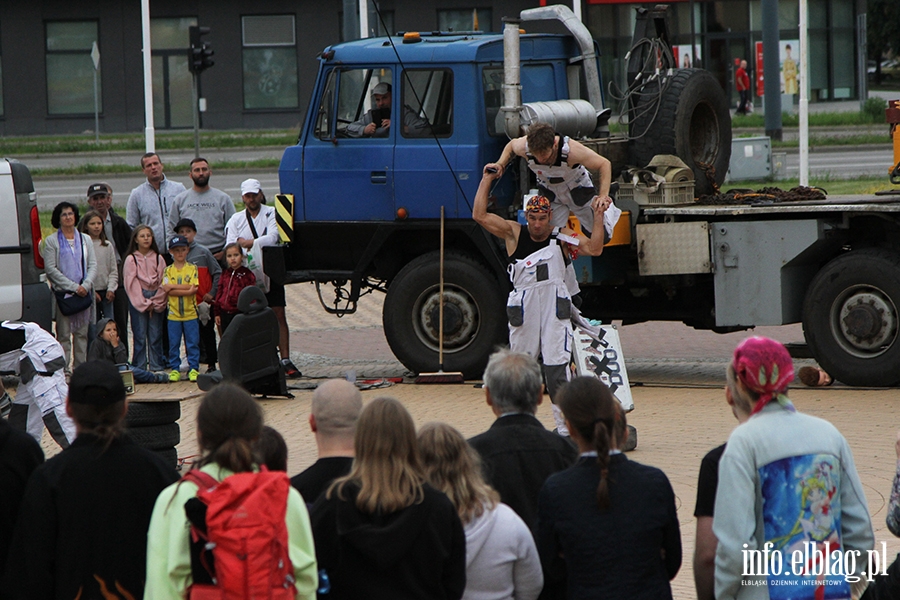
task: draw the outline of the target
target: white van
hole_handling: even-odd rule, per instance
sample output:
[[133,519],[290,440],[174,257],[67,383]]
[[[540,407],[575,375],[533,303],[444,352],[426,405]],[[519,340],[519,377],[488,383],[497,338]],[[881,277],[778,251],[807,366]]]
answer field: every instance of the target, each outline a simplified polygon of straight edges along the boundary
[[47,331],[51,331],[52,296],[43,274],[43,260],[38,250],[42,235],[32,177],[27,167],[14,159],[0,159],[0,261],[0,320],[18,320],[35,322]]

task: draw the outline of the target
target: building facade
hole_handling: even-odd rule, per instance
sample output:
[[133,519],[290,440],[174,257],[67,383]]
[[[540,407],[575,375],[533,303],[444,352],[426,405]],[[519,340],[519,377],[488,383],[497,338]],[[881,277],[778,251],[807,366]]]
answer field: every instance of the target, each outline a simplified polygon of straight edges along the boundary
[[[207,100],[201,123],[205,129],[300,128],[315,78],[318,52],[342,39],[342,0],[268,0],[243,4],[232,0],[150,0],[154,114],[157,131],[192,127],[191,74],[188,69],[188,29],[192,24],[211,28],[204,38],[214,49],[215,66],[200,76],[200,95]],[[140,1],[33,0],[27,3],[0,2],[0,135],[28,135],[76,133],[94,130],[95,90],[101,132],[141,131],[145,126]],[[713,72],[727,92],[733,93],[734,60],[747,57],[753,78],[755,44],[761,40],[761,0],[698,0],[671,2],[670,32],[681,53],[679,64],[701,66]],[[865,0],[809,0],[811,102],[858,98],[858,19],[865,10]],[[502,31],[502,18],[538,3],[504,0],[480,4],[477,0],[437,0],[429,4],[404,0],[382,0],[370,20],[370,31],[461,30]],[[602,47],[602,74],[607,83],[624,86],[624,57],[630,47],[636,7],[653,5],[590,0],[582,8],[585,22]],[[779,0],[779,23],[782,50],[798,37],[799,0]],[[94,70],[94,44],[99,54],[99,68]]]

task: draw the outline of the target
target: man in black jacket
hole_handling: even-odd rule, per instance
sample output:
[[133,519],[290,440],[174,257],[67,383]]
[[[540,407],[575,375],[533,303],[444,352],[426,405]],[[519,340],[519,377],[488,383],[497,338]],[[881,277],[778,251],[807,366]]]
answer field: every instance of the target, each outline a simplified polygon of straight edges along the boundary
[[88,361],[75,369],[70,381],[66,409],[77,424],[77,438],[71,446],[36,469],[27,484],[12,539],[2,596],[14,600],[32,600],[62,598],[142,597],[146,570],[147,532],[153,507],[160,491],[179,478],[174,469],[153,452],[137,446],[124,435],[124,421],[127,409],[125,387],[116,366],[107,361]]
[[[113,245],[115,251],[119,273],[118,287],[115,291],[115,298],[113,302],[114,319],[120,332],[127,332],[128,316],[128,301],[125,290],[122,268],[122,258],[126,255],[132,231],[125,219],[117,215],[112,207],[112,190],[110,185],[104,182],[100,182],[91,185],[88,189],[87,196],[88,204],[101,215],[104,221],[104,227],[107,238]],[[127,349],[127,336],[123,336],[123,343]]]
[[486,481],[499,492],[502,501],[511,507],[533,531],[536,523],[538,494],[546,479],[552,474],[572,466],[577,458],[577,449],[567,439],[547,430],[534,415],[543,398],[543,387],[540,366],[534,358],[527,354],[503,350],[491,355],[483,377],[487,403],[498,417],[489,430],[470,439],[469,443],[481,456]]

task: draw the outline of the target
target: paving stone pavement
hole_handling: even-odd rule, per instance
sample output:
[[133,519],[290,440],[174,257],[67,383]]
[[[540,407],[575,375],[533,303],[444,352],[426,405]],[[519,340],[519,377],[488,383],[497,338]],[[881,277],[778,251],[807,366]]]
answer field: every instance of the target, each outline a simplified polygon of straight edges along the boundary
[[[693,514],[700,461],[707,451],[725,441],[736,423],[723,398],[724,369],[737,342],[751,334],[766,335],[787,343],[803,340],[800,326],[762,327],[754,331],[721,335],[693,330],[680,324],[656,322],[619,328],[636,409],[628,417],[638,431],[638,448],[628,458],[661,468],[669,476],[676,494],[684,551],[682,568],[672,584],[675,599],[695,598],[691,563],[695,523]],[[338,319],[321,309],[312,284],[288,285],[288,319],[292,332],[292,358],[305,376],[296,382],[295,399],[261,399],[267,422],[284,434],[290,450],[289,473],[293,475],[313,463],[316,457],[315,442],[307,424],[312,390],[323,378],[342,377],[350,370],[360,379],[404,376],[408,371],[392,356],[381,327],[381,294],[362,299],[358,313]],[[864,390],[837,385],[822,389],[793,388],[790,393],[799,410],[828,419],[840,429],[850,443],[866,494],[878,542],[885,541],[891,557],[900,550],[900,542],[885,529],[885,513],[896,462],[894,442],[900,423],[900,399],[896,390]],[[431,421],[448,421],[469,437],[488,428],[494,419],[475,381],[463,384],[422,386],[407,383],[362,392],[365,401],[384,395],[396,397],[408,407],[418,426]],[[197,454],[195,422],[198,399],[182,403],[180,458]],[[538,416],[547,427],[553,427],[548,398],[540,405]],[[58,451],[46,434],[43,445],[48,455]]]

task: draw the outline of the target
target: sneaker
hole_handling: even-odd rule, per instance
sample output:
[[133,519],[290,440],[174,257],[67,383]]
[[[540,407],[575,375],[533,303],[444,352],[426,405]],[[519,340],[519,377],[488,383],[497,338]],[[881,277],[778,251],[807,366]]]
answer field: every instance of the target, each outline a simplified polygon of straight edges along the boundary
[[173,370],[169,373],[168,378],[170,382],[179,382],[181,379],[181,375],[179,371],[177,370]]
[[188,374],[188,380],[192,382],[196,382],[198,378],[200,372],[196,369],[191,369]]
[[292,362],[290,359],[283,359],[281,362],[285,372],[285,376],[288,378],[298,378],[302,377],[302,374],[296,366]]
[[164,384],[169,382],[169,375],[165,373],[157,373],[156,372],[155,377],[156,378],[155,383]]
[[213,363],[208,365],[206,370],[205,373],[212,373],[216,371],[216,365],[217,364]]

